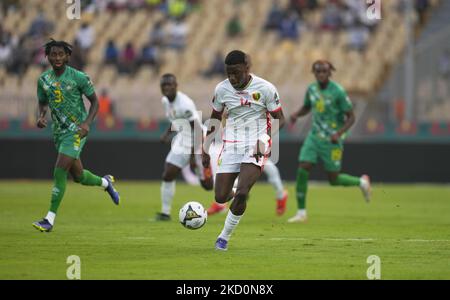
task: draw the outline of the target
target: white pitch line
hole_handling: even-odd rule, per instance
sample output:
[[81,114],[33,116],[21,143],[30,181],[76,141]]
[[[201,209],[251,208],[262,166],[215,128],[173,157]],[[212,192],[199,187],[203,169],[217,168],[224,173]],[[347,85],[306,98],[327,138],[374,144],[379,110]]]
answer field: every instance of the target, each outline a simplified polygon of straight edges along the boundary
[[356,242],[381,241],[404,242],[441,242],[446,243],[450,242],[450,240],[438,240],[416,239],[399,240],[395,239],[384,239],[362,238],[317,238],[313,239],[309,238],[281,237],[277,237],[279,238],[274,238],[264,239],[258,238],[255,240],[261,240],[268,241],[266,240],[275,241],[312,241],[310,242],[317,241],[326,241],[349,242]]

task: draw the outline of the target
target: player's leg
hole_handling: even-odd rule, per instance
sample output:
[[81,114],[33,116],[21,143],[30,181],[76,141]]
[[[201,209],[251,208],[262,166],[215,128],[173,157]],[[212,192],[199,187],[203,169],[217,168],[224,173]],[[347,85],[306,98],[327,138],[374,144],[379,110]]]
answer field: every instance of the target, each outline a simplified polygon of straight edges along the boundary
[[288,193],[284,188],[279,171],[275,164],[269,159],[265,163],[263,170],[267,177],[269,182],[275,190],[276,196],[276,213],[280,216],[284,214],[288,197]]
[[192,171],[190,166],[188,165],[181,170],[181,172],[183,177],[186,182],[190,185],[196,186],[200,185],[200,182],[198,176]]
[[298,208],[296,214],[287,221],[290,223],[302,223],[307,221],[306,204],[306,199],[308,187],[308,181],[310,172],[315,164],[317,163],[318,158],[316,141],[310,136],[308,136],[305,141],[301,149],[299,156],[299,166],[297,170],[296,179],[296,194],[297,204]]
[[112,175],[105,175],[103,178],[94,174],[88,170],[83,168],[82,163],[80,159],[76,159],[72,165],[70,172],[75,182],[88,186],[99,186],[103,187],[110,196],[114,204],[119,205],[120,201],[120,196],[113,184],[115,180]]
[[74,158],[61,153],[58,154],[53,174],[53,186],[50,207],[48,212],[45,218],[40,221],[34,222],[33,225],[35,228],[43,232],[48,232],[52,230],[55,220],[57,211],[60,205],[64,195],[66,189],[67,179],[67,175],[72,165],[75,160]]
[[371,189],[369,176],[365,175],[358,177],[346,174],[340,173],[342,157],[343,153],[343,144],[332,144],[330,143],[328,152],[326,150],[326,155],[322,156],[324,163],[325,170],[327,171],[329,183],[333,186],[359,186],[363,193],[365,199],[368,203],[370,200],[370,195]]
[[181,168],[178,166],[166,161],[162,177],[161,190],[161,212],[157,213],[155,219],[158,221],[168,221],[171,219],[170,215],[172,206],[173,198],[175,194],[175,186],[176,182],[175,180],[180,172],[181,172]]
[[257,165],[250,163],[241,164],[238,184],[236,192],[233,201],[230,206],[225,222],[224,227],[218,238],[216,242],[216,249],[221,250],[227,250],[227,244],[233,232],[236,228],[240,220],[246,209],[248,196],[250,191],[252,187],[261,175],[261,167]]
[[295,215],[288,220],[289,223],[303,223],[307,221],[306,198],[307,196],[309,175],[314,165],[310,162],[300,162],[297,172],[296,179],[296,187],[297,211]]
[[200,154],[195,156],[196,166],[196,170],[198,173],[199,180],[202,187],[204,190],[209,191],[213,190],[214,186],[214,181],[212,172],[211,163],[208,167],[204,167],[202,163],[202,159]]

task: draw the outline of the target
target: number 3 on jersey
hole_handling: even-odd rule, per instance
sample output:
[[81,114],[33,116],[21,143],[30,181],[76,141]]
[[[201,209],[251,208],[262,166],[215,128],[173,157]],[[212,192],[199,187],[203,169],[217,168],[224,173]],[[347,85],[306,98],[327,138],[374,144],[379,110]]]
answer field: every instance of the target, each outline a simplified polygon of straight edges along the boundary
[[62,93],[60,89],[59,88],[54,91],[55,93],[55,103],[59,103],[62,102]]
[[246,99],[243,99],[241,96],[240,100],[241,106],[246,106],[251,107],[251,102]]

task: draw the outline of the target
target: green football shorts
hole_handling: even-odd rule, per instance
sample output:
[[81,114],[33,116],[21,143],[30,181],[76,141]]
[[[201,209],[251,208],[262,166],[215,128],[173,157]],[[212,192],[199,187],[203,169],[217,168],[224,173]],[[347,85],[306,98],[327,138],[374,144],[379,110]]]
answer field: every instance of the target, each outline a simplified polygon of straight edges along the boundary
[[331,143],[331,141],[325,141],[313,136],[312,134],[308,134],[300,151],[299,156],[299,162],[309,162],[315,164],[317,164],[319,158],[323,162],[325,170],[329,172],[339,172],[341,169],[342,157],[344,148],[342,140],[336,144]]
[[79,159],[83,148],[86,141],[86,137],[80,140],[79,134],[75,132],[69,132],[54,137],[54,140],[57,152],[66,155],[75,159]]

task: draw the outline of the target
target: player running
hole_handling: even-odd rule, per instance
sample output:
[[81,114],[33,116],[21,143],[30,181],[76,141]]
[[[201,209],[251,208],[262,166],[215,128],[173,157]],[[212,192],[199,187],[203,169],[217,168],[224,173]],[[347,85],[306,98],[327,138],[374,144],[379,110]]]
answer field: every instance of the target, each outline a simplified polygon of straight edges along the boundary
[[[231,235],[237,226],[246,208],[246,203],[250,190],[261,174],[261,170],[270,151],[271,138],[270,140],[271,128],[269,113],[274,119],[279,120],[280,128],[284,125],[284,118],[277,90],[271,83],[261,78],[249,73],[250,65],[249,58],[243,51],[236,50],[229,52],[225,59],[225,67],[228,79],[221,82],[216,87],[212,105],[213,109],[211,118],[220,122],[224,108],[228,109],[228,116],[223,140],[224,144],[223,150],[219,159],[219,164],[215,181],[215,200],[221,204],[233,199],[225,221],[224,227],[215,244],[215,248],[219,250],[227,250],[227,245]],[[206,142],[203,149],[203,164],[207,167],[210,163],[209,146]],[[233,196],[232,188],[235,180],[239,175],[237,189]],[[207,139],[216,129],[214,125],[207,133]]]
[[[45,46],[45,53],[52,68],[42,73],[37,82],[37,94],[39,102],[39,115],[36,126],[44,129],[47,125],[46,114],[49,108],[53,122],[52,126],[55,145],[58,153],[53,175],[54,185],[52,192],[50,208],[45,218],[32,224],[37,229],[43,232],[50,232],[53,228],[57,211],[65,193],[68,172],[72,175],[75,182],[90,186],[102,186],[109,194],[114,204],[119,205],[120,197],[113,185],[114,179],[112,175],[107,175],[102,178],[83,168],[80,156],[92,123],[98,111],[98,100],[92,83],[86,74],[67,65],[69,59],[72,52],[72,46],[64,41],[56,41],[52,39]],[[88,114],[86,112],[82,95],[85,95],[91,104]]]
[[298,117],[304,116],[312,111],[313,122],[312,127],[301,149],[299,156],[299,167],[297,171],[296,188],[298,207],[297,214],[287,221],[293,223],[300,222],[298,223],[307,222],[306,206],[307,184],[309,174],[312,168],[318,161],[318,159],[322,160],[325,170],[327,171],[329,183],[333,186],[360,186],[367,203],[370,199],[371,188],[369,176],[365,175],[361,176],[360,178],[340,173],[343,150],[343,142],[347,131],[353,124],[355,120],[352,104],[344,88],[330,79],[332,72],[336,70],[330,62],[320,60],[313,64],[312,69],[317,81],[309,85],[304,100],[303,106],[295,113],[291,115],[290,120],[294,124]]
[[[194,102],[185,94],[177,90],[177,82],[176,77],[172,74],[164,74],[161,78],[160,85],[163,96],[162,101],[165,110],[166,116],[171,123],[181,120],[187,120],[190,126],[189,130],[183,130],[177,134],[172,142],[172,146],[170,151],[166,158],[165,165],[162,177],[161,190],[161,197],[162,207],[161,211],[156,214],[156,221],[167,221],[172,220],[170,216],[173,199],[175,192],[175,179],[184,167],[189,165],[196,170],[201,186],[206,190],[212,190],[213,186],[213,180],[210,165],[203,166],[200,154],[196,154],[195,147],[196,142],[194,140],[195,136],[194,132],[194,128],[199,128],[200,140],[198,144],[201,148],[202,123]],[[161,137],[162,142],[168,143],[172,124]]]
[[[275,192],[276,200],[276,213],[278,216],[282,216],[286,209],[286,205],[288,198],[288,194],[284,187],[279,171],[275,163],[274,164],[270,158],[266,160],[263,170],[269,182],[272,186]],[[223,146],[221,142],[216,141],[212,146],[211,144],[209,153],[211,158],[211,163],[213,174],[216,174],[215,166],[217,166],[220,153]],[[219,203],[214,201],[211,205],[207,210],[208,216],[214,215],[218,213],[225,212],[227,208],[227,203]],[[225,109],[222,116],[222,124],[224,128],[226,123],[225,121],[227,117],[227,112]],[[238,178],[236,178],[233,187],[233,191],[235,191],[237,187]]]

